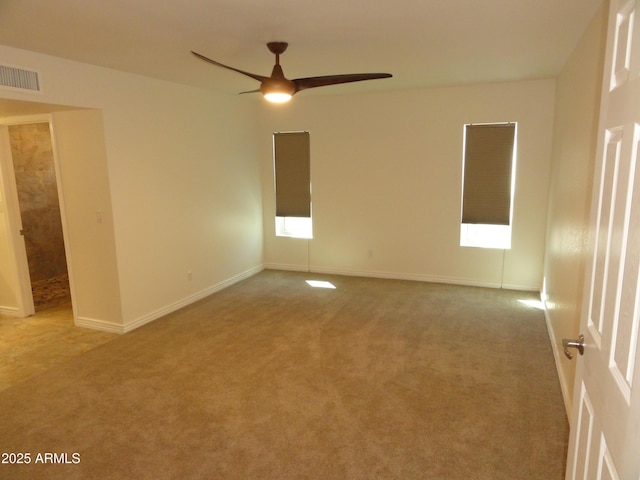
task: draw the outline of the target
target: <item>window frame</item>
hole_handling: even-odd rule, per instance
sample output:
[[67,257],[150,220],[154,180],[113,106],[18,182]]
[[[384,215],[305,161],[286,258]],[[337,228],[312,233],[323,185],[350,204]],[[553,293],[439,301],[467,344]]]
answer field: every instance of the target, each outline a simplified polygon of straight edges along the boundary
[[[460,247],[468,247],[498,249],[509,250],[511,246],[516,183],[517,155],[518,122],[513,121],[507,122],[498,122],[467,124],[463,124],[462,167],[461,192],[460,219]],[[513,125],[513,140],[511,158],[509,216],[508,224],[488,223],[469,223],[463,221],[465,190],[465,169],[467,158],[467,127],[475,125],[480,126],[502,126]]]

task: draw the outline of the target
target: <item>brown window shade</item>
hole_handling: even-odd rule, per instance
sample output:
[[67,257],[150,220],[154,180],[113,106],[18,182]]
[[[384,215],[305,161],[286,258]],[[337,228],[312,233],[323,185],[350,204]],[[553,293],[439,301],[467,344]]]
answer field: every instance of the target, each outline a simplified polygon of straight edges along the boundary
[[310,145],[308,132],[274,133],[275,188],[276,192],[276,217],[311,217],[310,178]]
[[512,167],[515,132],[515,124],[489,124],[487,125],[465,125],[464,175],[462,223],[479,224],[510,225]]

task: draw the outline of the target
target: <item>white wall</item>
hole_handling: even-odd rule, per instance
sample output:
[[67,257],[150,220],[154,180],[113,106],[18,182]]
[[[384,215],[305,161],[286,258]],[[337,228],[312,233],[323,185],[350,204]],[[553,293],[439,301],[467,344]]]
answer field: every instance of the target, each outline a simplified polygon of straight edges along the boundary
[[[303,92],[285,107],[262,109],[260,136],[263,171],[265,243],[265,263],[271,267],[440,281],[538,290],[541,286],[555,85],[553,80],[488,84],[375,94],[305,97]],[[518,121],[518,156],[512,249],[505,252],[498,250],[459,247],[459,231],[463,124],[468,123],[497,122]],[[311,164],[314,238],[309,241],[275,236],[271,136],[273,131],[308,130],[311,135]]]
[[144,323],[149,316],[156,317],[191,298],[209,294],[221,284],[262,266],[262,214],[259,165],[256,154],[253,107],[241,98],[157,83],[150,90],[147,79],[136,79],[135,94],[118,100],[117,108],[103,108],[112,191],[118,262],[125,322]]
[[546,253],[544,264],[546,311],[548,325],[554,346],[559,375],[568,414],[570,416],[576,360],[570,361],[562,353],[561,338],[577,338],[579,331],[585,259],[588,236],[588,222],[595,152],[604,49],[606,38],[606,12],[604,6],[596,14],[557,80],[557,94],[549,201],[548,230]]
[[[86,205],[84,219],[69,219],[75,231],[96,230],[97,210],[103,210],[103,229],[111,229],[114,241],[115,271],[106,273],[111,285],[116,274],[120,305],[111,307],[120,318],[94,318],[96,326],[117,331],[126,331],[197,299],[260,269],[262,265],[262,219],[260,169],[257,159],[254,122],[254,101],[247,96],[225,95],[16,49],[0,46],[0,57],[8,64],[40,71],[44,93],[36,94],[0,90],[0,98],[24,102],[25,111],[34,112],[32,101],[50,105],[62,105],[99,110],[104,127],[104,171],[108,178],[112,213],[99,201]],[[99,266],[114,262],[86,234],[85,252],[91,256],[82,260]],[[78,301],[95,301],[81,294]],[[66,135],[65,141],[73,142],[72,135]],[[60,121],[71,119],[61,115]]]
[[65,245],[76,324],[117,331],[122,322],[121,297],[117,266],[110,187],[108,175],[103,122],[100,110],[87,109],[51,113],[57,174],[59,179],[59,194],[65,239]]

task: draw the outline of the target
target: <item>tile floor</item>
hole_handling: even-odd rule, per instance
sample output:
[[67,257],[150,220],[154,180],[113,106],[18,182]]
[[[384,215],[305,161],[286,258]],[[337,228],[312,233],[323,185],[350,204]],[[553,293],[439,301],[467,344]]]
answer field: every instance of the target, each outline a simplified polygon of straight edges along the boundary
[[71,304],[67,302],[44,310],[38,311],[32,317],[20,318],[0,315],[0,392],[32,376],[43,372],[72,358],[118,337],[119,335],[74,326]]
[[71,297],[68,274],[64,274],[41,280],[33,281],[31,285],[35,310],[38,312],[58,305],[70,302]]

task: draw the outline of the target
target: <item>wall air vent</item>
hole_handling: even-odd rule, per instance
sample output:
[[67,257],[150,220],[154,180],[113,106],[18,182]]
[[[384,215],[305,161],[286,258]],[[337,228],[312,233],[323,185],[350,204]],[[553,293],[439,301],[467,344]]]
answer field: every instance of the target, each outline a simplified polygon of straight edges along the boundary
[[38,72],[5,65],[0,65],[0,88],[4,88],[26,92],[41,92],[39,77]]

